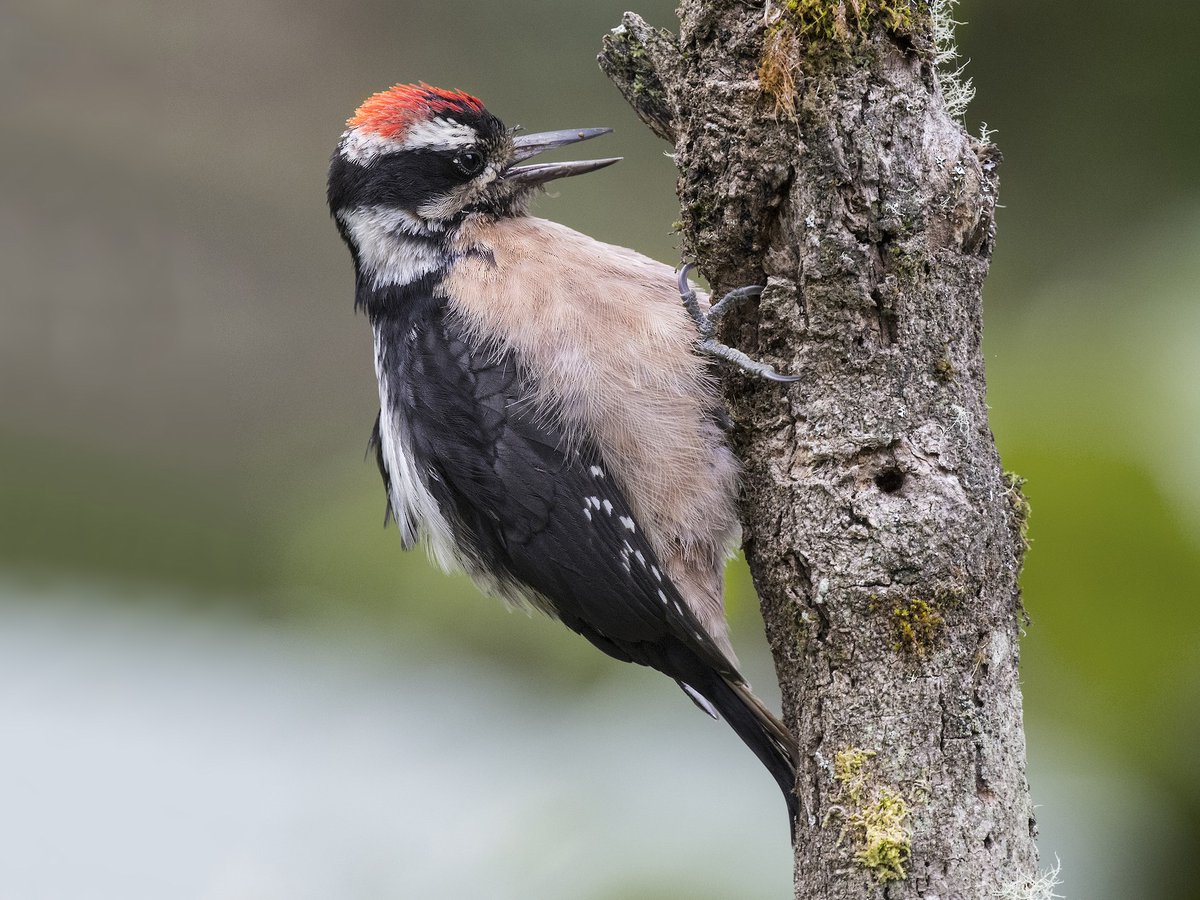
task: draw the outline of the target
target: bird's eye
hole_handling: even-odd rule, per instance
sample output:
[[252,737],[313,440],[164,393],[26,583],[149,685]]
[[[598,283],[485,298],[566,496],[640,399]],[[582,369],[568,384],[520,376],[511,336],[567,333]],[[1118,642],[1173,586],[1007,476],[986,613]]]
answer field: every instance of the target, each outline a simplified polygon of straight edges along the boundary
[[477,174],[482,170],[484,163],[484,159],[481,153],[474,150],[465,150],[454,156],[454,163],[465,175],[472,176]]

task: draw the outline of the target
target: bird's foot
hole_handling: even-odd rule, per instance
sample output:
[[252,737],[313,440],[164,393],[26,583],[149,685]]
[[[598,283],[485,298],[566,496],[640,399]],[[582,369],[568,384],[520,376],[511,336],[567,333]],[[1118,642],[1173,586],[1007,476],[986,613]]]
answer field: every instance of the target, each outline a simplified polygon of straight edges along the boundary
[[695,293],[688,279],[688,275],[693,266],[689,263],[682,266],[678,274],[679,291],[684,306],[698,328],[700,336],[697,346],[700,351],[730,363],[753,375],[777,382],[790,383],[801,380],[801,376],[780,374],[767,364],[753,359],[743,352],[718,341],[714,336],[720,321],[731,308],[746,299],[761,295],[763,289],[760,285],[737,288],[729,292],[709,308],[707,312],[701,309]]

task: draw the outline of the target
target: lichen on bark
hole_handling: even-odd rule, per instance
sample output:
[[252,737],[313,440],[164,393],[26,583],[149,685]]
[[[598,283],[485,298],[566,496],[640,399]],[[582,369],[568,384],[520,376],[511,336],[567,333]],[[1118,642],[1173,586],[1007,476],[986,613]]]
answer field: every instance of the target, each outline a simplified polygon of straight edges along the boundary
[[882,883],[906,878],[905,866],[911,853],[911,831],[908,825],[908,803],[894,786],[880,784],[869,776],[867,767],[870,760],[878,755],[874,752],[852,747],[837,752],[834,762],[834,777],[841,787],[840,802],[831,808],[830,817],[840,818],[843,822],[840,839],[851,837],[854,845],[854,859]]
[[[675,145],[684,250],[719,291],[753,282],[767,285],[757,307],[730,319],[723,339],[804,380],[787,390],[730,373],[726,377],[735,446],[743,461],[746,553],[758,589],[782,691],[784,716],[801,746],[798,791],[802,812],[795,849],[797,898],[854,898],[984,897],[1037,878],[1034,816],[1027,786],[1017,665],[1024,524],[1019,486],[1004,478],[988,424],[983,365],[981,291],[993,248],[997,149],[969,135],[947,108],[934,17],[947,0],[801,0],[757,6],[736,0],[683,0],[678,34],[658,31],[626,13],[621,34],[606,43],[601,63],[645,121]],[[845,789],[831,761],[841,749],[872,747],[871,776],[893,825],[901,823],[910,845],[880,843],[875,866],[847,865]],[[771,43],[786,28],[786,48]]]

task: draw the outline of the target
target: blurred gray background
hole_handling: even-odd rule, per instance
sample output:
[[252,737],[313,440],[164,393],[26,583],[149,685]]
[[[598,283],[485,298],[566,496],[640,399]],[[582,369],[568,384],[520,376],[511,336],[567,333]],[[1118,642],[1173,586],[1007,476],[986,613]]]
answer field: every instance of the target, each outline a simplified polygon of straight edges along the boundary
[[[364,446],[376,405],[367,322],[351,313],[352,267],[324,210],[324,168],[345,119],[369,92],[417,79],[478,94],[505,121],[535,129],[613,125],[596,153],[626,156],[620,167],[558,185],[539,213],[675,263],[673,166],[593,63],[601,39],[628,3],[454,0],[346,5],[274,0],[198,4],[13,0],[0,30],[0,273],[0,898],[237,898],[780,898],[791,890],[787,829],[775,786],[730,733],[697,714],[661,676],[612,663],[554,624],[508,612],[400,549]],[[989,123],[1004,154],[997,254],[985,296],[992,423],[1007,466],[1029,479],[1033,543],[1023,583],[1031,621],[1022,649],[1030,766],[1045,864],[1060,860],[1069,898],[1200,897],[1191,869],[1200,840],[1200,352],[1200,57],[1192,2],[967,0],[958,38],[978,90],[967,124]],[[729,571],[735,639],[753,681],[769,694],[773,675],[745,570]],[[671,4],[647,0],[635,8],[657,26],[674,24]]]

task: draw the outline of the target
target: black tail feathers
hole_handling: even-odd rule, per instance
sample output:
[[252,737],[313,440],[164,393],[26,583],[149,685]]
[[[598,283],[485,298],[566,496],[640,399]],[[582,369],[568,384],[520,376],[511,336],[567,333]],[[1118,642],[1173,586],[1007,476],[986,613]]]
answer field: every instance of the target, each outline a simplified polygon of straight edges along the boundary
[[[702,695],[732,728],[739,737],[771,773],[782,791],[787,807],[794,842],[799,809],[795,788],[798,749],[794,739],[783,724],[757,699],[744,682],[729,680],[712,671],[703,684],[689,684],[692,690],[684,689],[694,700],[693,691]],[[706,713],[710,711],[697,702]]]

